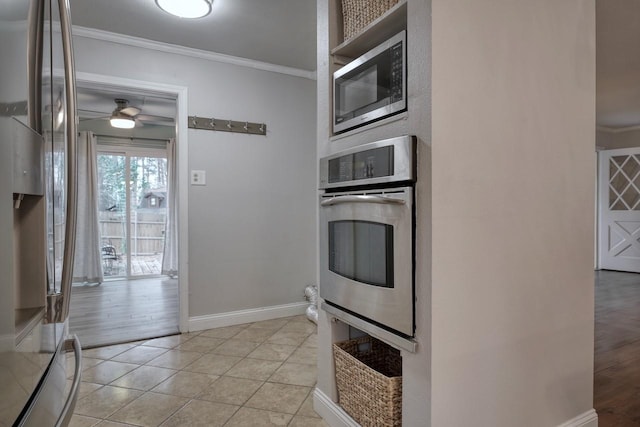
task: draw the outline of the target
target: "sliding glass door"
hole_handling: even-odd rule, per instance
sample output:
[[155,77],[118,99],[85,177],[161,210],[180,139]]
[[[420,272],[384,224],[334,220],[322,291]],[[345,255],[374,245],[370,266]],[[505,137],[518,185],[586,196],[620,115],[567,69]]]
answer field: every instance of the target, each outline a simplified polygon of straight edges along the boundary
[[124,278],[161,275],[162,261],[167,208],[167,169],[166,152],[156,151],[143,153],[138,150],[127,151],[122,152],[98,152],[99,201],[99,216],[102,245],[103,266],[105,277]]
[[127,193],[126,189],[127,177],[127,157],[122,154],[116,154],[98,153],[98,211],[104,277],[127,277],[129,264],[127,222]]
[[129,225],[131,264],[130,275],[138,276],[159,275],[162,270],[162,259],[164,247],[164,237],[167,209],[167,165],[166,158],[146,156],[129,157],[130,165],[129,190],[130,194]]

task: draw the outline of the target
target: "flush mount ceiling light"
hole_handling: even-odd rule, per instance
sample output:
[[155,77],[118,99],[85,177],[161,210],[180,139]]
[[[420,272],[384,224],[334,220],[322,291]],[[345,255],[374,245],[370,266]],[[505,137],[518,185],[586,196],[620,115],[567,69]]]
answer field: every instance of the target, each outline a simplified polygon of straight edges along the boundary
[[173,15],[183,18],[200,18],[206,16],[211,12],[213,0],[155,0],[156,4],[163,10]]

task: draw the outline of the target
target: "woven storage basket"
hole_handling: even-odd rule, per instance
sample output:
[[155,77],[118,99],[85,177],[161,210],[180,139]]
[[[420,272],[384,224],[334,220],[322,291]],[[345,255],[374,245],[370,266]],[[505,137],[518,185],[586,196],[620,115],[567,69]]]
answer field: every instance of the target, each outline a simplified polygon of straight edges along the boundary
[[352,418],[364,427],[390,427],[402,425],[402,363],[400,352],[374,338],[366,336],[342,342],[335,343],[333,347],[339,403]]
[[348,40],[361,30],[396,4],[400,0],[342,0],[342,6],[344,30],[344,41]]

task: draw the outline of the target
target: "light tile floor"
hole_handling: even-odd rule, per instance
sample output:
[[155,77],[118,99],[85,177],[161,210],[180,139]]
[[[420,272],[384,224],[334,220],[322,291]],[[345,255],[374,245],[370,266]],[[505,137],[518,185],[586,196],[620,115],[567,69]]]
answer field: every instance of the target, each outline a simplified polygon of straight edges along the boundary
[[[314,411],[312,405],[312,391],[316,382],[316,326],[303,316],[272,320],[165,337],[139,342],[84,350],[82,381],[71,427],[156,426],[282,426],[305,427],[327,426]],[[70,357],[68,361],[71,373],[74,361]]]

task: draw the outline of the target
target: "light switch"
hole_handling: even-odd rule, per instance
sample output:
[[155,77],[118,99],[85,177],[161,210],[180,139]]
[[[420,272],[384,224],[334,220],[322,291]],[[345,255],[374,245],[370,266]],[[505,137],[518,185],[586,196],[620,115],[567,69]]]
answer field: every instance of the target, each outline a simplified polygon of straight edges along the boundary
[[206,185],[206,175],[204,170],[191,170],[191,185]]

